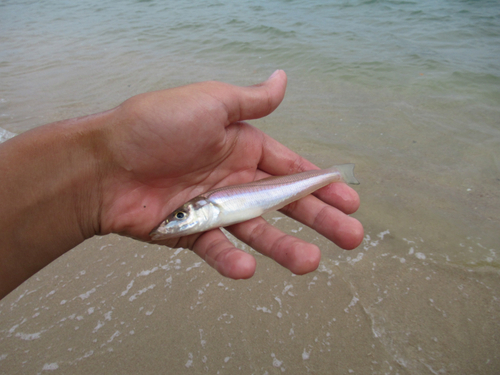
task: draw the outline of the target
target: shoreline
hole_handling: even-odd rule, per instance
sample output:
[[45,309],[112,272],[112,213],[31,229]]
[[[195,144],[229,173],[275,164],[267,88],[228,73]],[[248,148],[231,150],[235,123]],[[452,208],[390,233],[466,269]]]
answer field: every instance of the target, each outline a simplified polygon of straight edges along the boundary
[[[0,368],[7,373],[38,372],[49,367],[76,374],[122,370],[126,372],[159,373],[166,362],[175,373],[207,371],[211,373],[306,371],[325,373],[334,366],[339,373],[353,371],[426,373],[429,369],[449,371],[454,368],[471,372],[494,373],[500,364],[496,351],[498,317],[500,312],[498,277],[498,271],[475,271],[446,267],[418,257],[407,257],[404,262],[389,251],[394,239],[387,232],[368,235],[361,249],[352,251],[350,260],[339,262],[327,256],[343,251],[333,246],[322,246],[323,260],[317,272],[303,276],[294,276],[265,257],[257,255],[258,269],[251,280],[235,281],[224,278],[189,251],[164,248],[113,235],[88,240],[40,272],[0,302],[1,332]],[[299,230],[291,220],[273,218],[290,231]],[[490,301],[482,310],[475,307]]]

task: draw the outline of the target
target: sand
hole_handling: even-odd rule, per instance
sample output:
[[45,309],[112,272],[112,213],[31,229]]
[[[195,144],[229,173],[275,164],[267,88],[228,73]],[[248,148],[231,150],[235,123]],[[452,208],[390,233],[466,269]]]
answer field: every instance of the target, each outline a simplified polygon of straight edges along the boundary
[[[349,254],[292,221],[274,213],[267,218],[284,229],[310,239],[322,248],[323,259],[318,271],[304,276],[295,276],[270,260],[241,245],[256,256],[258,263],[257,273],[251,280],[234,281],[222,277],[190,251],[149,245],[114,235],[92,238],[71,251],[30,279],[0,302],[0,374],[26,374],[50,371],[75,374],[103,373],[156,374],[160,373],[263,374],[416,374],[469,373],[496,374],[499,369],[500,311],[498,273],[488,268],[471,270],[429,262],[418,249],[419,244],[400,240],[386,232],[366,237],[363,245]],[[385,249],[412,247],[415,252],[404,259]]]

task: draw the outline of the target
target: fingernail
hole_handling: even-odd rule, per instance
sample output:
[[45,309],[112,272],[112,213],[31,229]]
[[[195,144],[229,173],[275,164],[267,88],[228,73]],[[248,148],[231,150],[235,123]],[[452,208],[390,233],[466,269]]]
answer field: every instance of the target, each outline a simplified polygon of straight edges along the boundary
[[274,78],[280,71],[280,69],[277,69],[279,70],[274,71],[270,77],[269,76],[268,80]]

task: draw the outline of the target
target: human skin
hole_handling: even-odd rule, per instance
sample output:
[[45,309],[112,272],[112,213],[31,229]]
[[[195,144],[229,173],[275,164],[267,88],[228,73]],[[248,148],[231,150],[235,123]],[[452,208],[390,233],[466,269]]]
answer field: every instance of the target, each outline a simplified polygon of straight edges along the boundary
[[[112,110],[97,114],[41,126],[13,138],[0,145],[0,193],[1,199],[0,218],[0,298],[7,294],[35,273],[66,252],[92,236],[115,233],[151,243],[149,232],[172,211],[193,197],[216,187],[248,182],[271,175],[292,174],[317,167],[254,127],[242,121],[263,117],[274,111],[283,99],[286,87],[286,74],[277,70],[266,82],[248,87],[240,87],[218,82],[206,82],[134,96]],[[282,209],[283,213],[312,228],[344,249],[356,248],[364,238],[362,225],[349,215],[357,210],[360,202],[356,192],[343,183],[334,183]],[[225,228],[233,235],[296,274],[303,274],[316,270],[320,260],[320,250],[314,245],[284,233],[269,224],[261,217]],[[222,275],[235,279],[249,278],[254,274],[256,265],[253,256],[235,248],[220,229],[154,243],[191,249]]]

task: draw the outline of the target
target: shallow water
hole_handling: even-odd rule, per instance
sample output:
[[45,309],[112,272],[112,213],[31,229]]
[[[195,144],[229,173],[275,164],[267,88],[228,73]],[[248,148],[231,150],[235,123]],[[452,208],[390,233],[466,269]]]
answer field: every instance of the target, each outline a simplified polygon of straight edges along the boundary
[[[189,253],[176,253],[132,242],[122,246],[117,238],[93,239],[42,272],[0,303],[1,372],[71,367],[72,374],[105,365],[103,358],[114,351],[117,357],[133,358],[132,351],[170,358],[173,368],[189,371],[267,373],[287,371],[337,373],[497,373],[500,368],[498,355],[500,314],[499,252],[500,168],[500,7],[496,1],[339,1],[332,4],[322,1],[223,2],[85,1],[79,3],[46,1],[3,2],[0,7],[0,127],[16,134],[45,123],[109,109],[134,94],[213,78],[240,85],[258,82],[280,67],[290,76],[286,99],[272,116],[252,123],[322,167],[354,161],[363,205],[355,216],[363,222],[367,233],[363,245],[351,252],[342,251],[309,229],[273,214],[268,219],[287,231],[320,245],[324,257],[318,273],[296,278],[259,256],[259,272],[253,281],[233,282],[218,277]],[[138,361],[150,372],[162,367],[162,361]],[[124,291],[137,297],[132,302],[120,295]],[[107,369],[119,368],[118,360],[110,360]],[[48,345],[53,359],[42,358]],[[158,267],[153,276],[140,273]],[[106,323],[110,332],[96,329]],[[179,284],[168,286],[169,276]],[[97,257],[82,256],[84,249]],[[202,321],[208,310],[210,324]],[[181,261],[178,269],[168,263]],[[161,347],[165,339],[173,346]],[[78,296],[94,289],[86,298]]]

